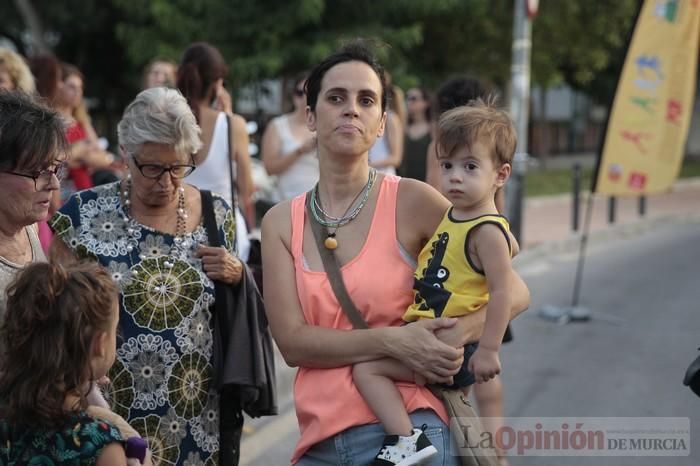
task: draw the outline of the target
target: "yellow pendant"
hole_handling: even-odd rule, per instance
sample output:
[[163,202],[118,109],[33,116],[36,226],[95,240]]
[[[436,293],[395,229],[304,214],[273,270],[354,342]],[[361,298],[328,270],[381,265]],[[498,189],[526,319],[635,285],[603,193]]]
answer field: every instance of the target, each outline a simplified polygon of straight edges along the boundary
[[338,247],[338,243],[335,237],[335,235],[331,236],[329,236],[325,239],[324,244],[325,247],[330,250],[334,250]]

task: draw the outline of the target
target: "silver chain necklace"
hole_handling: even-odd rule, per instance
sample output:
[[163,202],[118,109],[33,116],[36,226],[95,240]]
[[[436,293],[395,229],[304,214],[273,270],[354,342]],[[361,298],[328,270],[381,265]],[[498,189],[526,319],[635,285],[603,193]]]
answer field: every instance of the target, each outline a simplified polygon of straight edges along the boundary
[[341,217],[334,217],[323,210],[320,200],[318,182],[311,193],[311,209],[314,219],[320,224],[328,228],[333,228],[333,231],[328,230],[328,235],[324,243],[325,247],[332,250],[338,248],[338,242],[336,238],[336,233],[339,228],[347,224],[356,218],[367,202],[373,186],[376,179],[377,173],[374,168],[370,168],[367,182],[361,191],[357,194]]

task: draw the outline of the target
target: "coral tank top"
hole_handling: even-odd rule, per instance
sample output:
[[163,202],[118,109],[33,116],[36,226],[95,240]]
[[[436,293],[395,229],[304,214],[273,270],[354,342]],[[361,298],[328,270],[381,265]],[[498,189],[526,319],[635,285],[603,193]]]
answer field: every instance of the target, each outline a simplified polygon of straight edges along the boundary
[[[396,212],[397,194],[400,177],[385,174],[381,184],[377,203],[369,233],[358,255],[340,269],[350,296],[371,327],[397,326],[402,324],[402,315],[413,300],[412,286],[414,269],[402,254],[396,233]],[[293,455],[292,464],[296,463],[308,448],[351,427],[378,422],[353,383],[350,365],[329,369],[299,367],[294,384],[294,400],[301,436]],[[310,325],[346,330],[351,330],[352,326],[339,305],[325,273],[309,270],[305,263],[302,250],[305,215],[305,193],[293,199],[291,205],[292,233],[292,252],[295,269],[297,290],[305,320]],[[447,415],[441,402],[432,395],[429,390],[411,383],[396,383],[409,413],[419,409],[432,409],[447,423]]]

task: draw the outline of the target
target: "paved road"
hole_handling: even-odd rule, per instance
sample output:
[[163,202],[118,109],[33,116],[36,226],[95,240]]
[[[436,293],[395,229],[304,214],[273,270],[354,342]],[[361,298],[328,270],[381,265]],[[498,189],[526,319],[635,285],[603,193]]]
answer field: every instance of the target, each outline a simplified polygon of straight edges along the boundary
[[[537,317],[536,310],[546,304],[569,305],[577,254],[569,252],[550,253],[515,265],[530,285],[533,298],[532,310],[514,323],[515,341],[505,347],[503,353],[504,379],[507,391],[506,412],[508,416],[554,416],[691,417],[691,438],[700,438],[696,431],[700,422],[700,400],[681,384],[682,376],[700,344],[700,279],[700,222],[687,220],[669,224],[591,244],[587,255],[581,302],[594,311],[594,319],[587,323],[560,325],[547,322]],[[288,465],[289,453],[298,437],[294,413],[287,409],[275,420],[256,425],[255,432],[246,436],[242,448],[244,465]],[[663,465],[696,466],[700,464],[700,453],[693,452],[691,457],[673,458],[511,458],[511,466],[608,465]]]
[[[656,228],[652,231],[594,245],[587,258],[582,293],[582,303],[594,311],[594,321],[560,326],[543,321],[531,312],[515,323],[516,341],[504,353],[504,369],[508,392],[506,411],[509,416],[610,416],[691,417],[691,439],[694,425],[700,421],[700,400],[681,384],[684,372],[700,345],[700,292],[698,275],[700,271],[700,222],[680,222]],[[569,304],[576,259],[575,254],[553,256],[521,268],[533,294],[533,311],[546,304]],[[554,461],[538,458],[512,460],[511,465],[700,465],[700,454],[694,452],[691,458],[558,458]]]

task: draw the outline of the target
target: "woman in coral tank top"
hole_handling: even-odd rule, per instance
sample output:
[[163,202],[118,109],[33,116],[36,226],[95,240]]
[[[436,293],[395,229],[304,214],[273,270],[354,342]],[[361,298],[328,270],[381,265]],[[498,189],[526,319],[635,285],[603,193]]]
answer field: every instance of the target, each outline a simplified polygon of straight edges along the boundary
[[[288,365],[299,367],[293,392],[301,437],[291,458],[294,465],[347,464],[362,465],[371,463],[386,434],[352,382],[352,364],[385,357],[396,358],[429,381],[447,383],[458,370],[462,360],[462,345],[479,339],[486,312],[480,311],[458,319],[432,319],[401,327],[401,316],[413,299],[412,285],[415,259],[439,223],[450,203],[435,190],[422,182],[377,173],[368,166],[368,151],[386,124],[386,83],[382,68],[363,44],[355,41],[324,60],[311,71],[306,86],[308,128],[317,133],[320,171],[320,178],[314,192],[313,215],[305,214],[306,193],[273,207],[264,218],[262,228],[266,310],[274,337]],[[450,454],[446,414],[442,405],[425,387],[403,382],[397,384],[412,421],[438,450],[429,465],[459,465],[459,458]],[[325,245],[335,251],[348,292],[371,328],[355,331],[337,301],[325,273],[309,222],[319,221],[332,224]],[[513,317],[526,308],[530,297],[521,278],[514,276]]]

